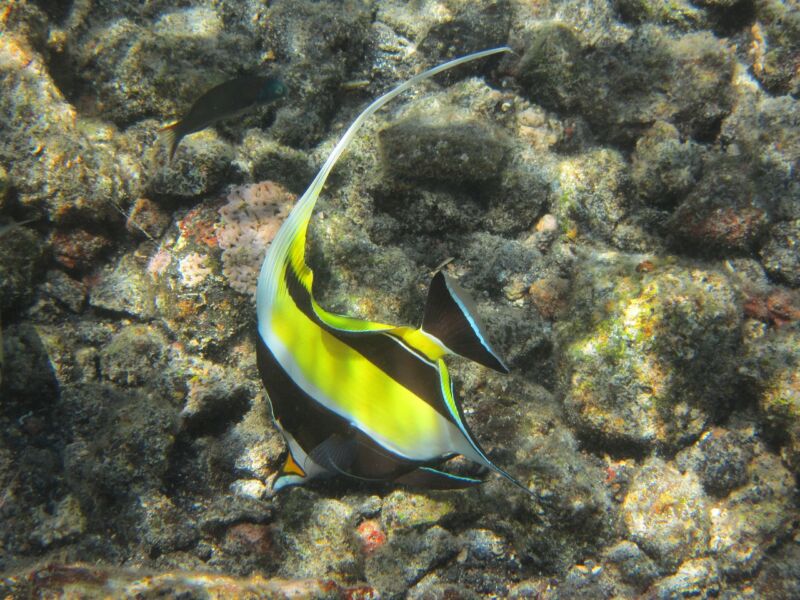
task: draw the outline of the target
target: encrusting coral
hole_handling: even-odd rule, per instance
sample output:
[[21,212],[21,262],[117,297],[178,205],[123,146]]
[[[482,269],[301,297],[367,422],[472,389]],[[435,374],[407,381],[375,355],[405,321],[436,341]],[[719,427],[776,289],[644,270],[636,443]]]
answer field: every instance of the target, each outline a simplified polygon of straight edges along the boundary
[[222,255],[223,273],[232,288],[244,294],[254,296],[259,269],[267,248],[293,205],[295,196],[280,185],[269,180],[249,185],[233,187],[227,197],[228,203],[219,209],[221,221],[217,237],[219,246],[223,251]]

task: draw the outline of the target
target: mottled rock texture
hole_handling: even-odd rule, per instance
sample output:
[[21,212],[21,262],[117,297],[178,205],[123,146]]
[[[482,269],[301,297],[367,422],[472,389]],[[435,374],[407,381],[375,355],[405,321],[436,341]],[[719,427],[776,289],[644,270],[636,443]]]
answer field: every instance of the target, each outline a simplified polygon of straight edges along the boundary
[[[72,597],[543,598],[800,598],[797,477],[800,470],[800,365],[798,252],[800,131],[798,11],[794,3],[775,0],[545,0],[275,0],[73,0],[0,2],[0,597]],[[465,421],[489,457],[527,488],[527,493],[455,456],[447,468],[487,480],[472,490],[435,492],[336,478],[276,493],[270,485],[286,454],[255,367],[255,320],[251,296],[262,255],[295,196],[302,194],[344,130],[371,100],[423,69],[467,52],[508,44],[514,52],[466,65],[408,91],[366,122],[326,183],[308,233],[308,253],[317,301],[331,311],[388,323],[419,325],[432,272],[443,268],[469,291],[490,340],[512,369],[504,376],[452,356],[448,360]],[[276,73],[289,87],[287,97],[185,137],[170,163],[159,133],[210,87],[244,73]]]

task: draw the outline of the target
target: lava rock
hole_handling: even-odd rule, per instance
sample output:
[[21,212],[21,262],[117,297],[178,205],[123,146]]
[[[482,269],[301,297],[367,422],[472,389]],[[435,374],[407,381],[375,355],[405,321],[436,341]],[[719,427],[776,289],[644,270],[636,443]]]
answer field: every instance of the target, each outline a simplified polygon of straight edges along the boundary
[[698,180],[702,171],[702,153],[699,145],[690,140],[682,141],[677,129],[668,123],[658,122],[638,140],[632,158],[631,179],[638,195],[645,203],[660,207],[670,208],[682,199]]
[[169,225],[170,220],[170,216],[154,202],[146,198],[140,198],[134,202],[129,212],[126,223],[126,228],[129,233],[135,234],[140,234],[149,239],[157,238],[161,236]]
[[518,68],[518,77],[530,99],[551,109],[564,113],[578,112],[586,118],[602,139],[618,144],[631,145],[649,126],[655,117],[672,122],[682,134],[701,141],[715,138],[721,120],[730,112],[734,102],[732,87],[735,63],[729,50],[712,35],[706,32],[688,34],[673,40],[658,28],[645,26],[635,30],[633,35],[623,42],[591,45],[570,25],[550,20],[533,29]]
[[664,599],[681,598],[703,596],[716,597],[720,588],[720,579],[718,570],[713,559],[707,558],[698,558],[689,560],[682,564],[675,574],[656,582],[653,587],[653,598]]
[[659,0],[614,0],[614,6],[624,21],[636,24],[655,23],[673,26],[681,30],[688,30],[696,28],[704,23],[706,15],[702,8],[686,0],[678,0],[669,3],[665,3]]
[[72,271],[83,272],[89,271],[95,267],[100,257],[107,252],[112,245],[112,241],[105,235],[91,232],[80,228],[72,228],[70,229],[59,229],[53,232],[50,237],[50,243],[52,247],[55,260],[64,267]]
[[210,368],[206,372],[193,376],[187,384],[188,390],[186,402],[180,414],[183,426],[190,435],[219,435],[239,421],[248,410],[250,403],[250,390],[239,381],[237,377],[218,368]]
[[259,524],[264,524],[273,518],[273,508],[270,504],[256,499],[225,494],[217,497],[205,505],[204,510],[198,520],[198,524],[202,532],[209,535],[221,535],[233,526],[243,522]]
[[720,255],[724,256],[742,254],[752,250],[768,225],[767,213],[754,201],[757,196],[757,185],[738,161],[727,157],[719,157],[706,166],[703,177],[674,212],[667,224],[677,241],[682,247],[703,255]]
[[38,215],[47,214],[51,222],[69,224],[93,222],[106,224],[119,220],[119,214],[137,191],[141,183],[141,164],[127,140],[112,126],[81,119],[71,104],[67,102],[50,73],[44,57],[31,49],[24,36],[11,30],[4,30],[0,48],[3,59],[0,74],[4,89],[15,90],[0,97],[0,113],[5,115],[3,135],[0,139],[0,155],[7,166],[21,205]]
[[126,313],[147,319],[156,316],[155,303],[155,292],[152,280],[135,256],[131,254],[125,254],[117,263],[106,266],[101,273],[99,282],[90,290],[89,299],[89,304],[96,308],[122,313]]
[[726,166],[725,161],[715,160],[706,166],[706,172],[739,171],[747,180],[740,181],[743,191],[754,199],[753,205],[766,210],[773,222],[800,220],[800,204],[796,200],[800,195],[800,180],[796,176],[796,165],[800,157],[800,100],[789,96],[772,97],[742,90],[734,111],[723,121],[720,133],[720,141],[727,149],[724,159],[731,164]]
[[156,491],[152,491],[143,495],[139,499],[137,526],[137,535],[146,552],[152,556],[190,547],[197,541],[199,535],[196,527],[192,520],[167,497]]
[[[69,487],[84,507],[94,507],[101,498],[118,508],[131,509],[141,492],[162,486],[167,470],[170,450],[174,442],[176,414],[173,408],[155,396],[134,391],[120,392],[105,384],[74,384],[62,387],[61,400],[68,429],[72,431],[72,440],[64,450],[65,473]],[[91,510],[91,517],[102,518],[103,512]],[[126,518],[121,518],[118,523],[120,528],[126,528]]]
[[559,600],[575,599],[580,600],[590,600],[598,598],[612,598],[616,590],[614,583],[602,567],[595,565],[582,565],[574,565],[567,573],[559,586],[555,597]]
[[73,495],[68,495],[58,502],[52,515],[46,517],[43,521],[33,532],[32,537],[34,541],[44,547],[48,547],[57,544],[70,541],[83,534],[86,528],[86,518],[77,499]]
[[[434,24],[429,30],[420,44],[420,50],[426,54],[433,65],[482,49],[498,47],[506,44],[509,32],[513,10],[509,0],[490,0],[485,2],[468,3],[450,19]],[[468,69],[473,72],[479,68],[487,69],[485,62],[477,66],[472,64]],[[451,79],[457,76],[451,74]]]
[[752,34],[754,51],[749,55],[752,62],[751,69],[755,76],[767,90],[776,95],[790,94],[796,97],[800,91],[800,77],[792,65],[797,63],[800,53],[800,16],[797,11],[776,0],[769,0],[755,3],[757,22]]
[[49,355],[37,328],[30,324],[11,325],[4,329],[1,342],[3,346],[2,385],[3,404],[8,411],[13,406],[19,410],[18,417],[38,406],[51,404],[58,396],[58,380]]
[[126,387],[138,387],[154,381],[159,373],[165,366],[168,342],[161,331],[153,326],[143,325],[131,325],[124,328],[105,346],[100,350],[100,369],[103,376],[111,381]]
[[[219,10],[209,5],[180,8],[162,5],[158,11],[140,6],[127,5],[112,11],[97,11],[92,14],[91,27],[80,27],[75,30],[66,44],[67,66],[73,69],[86,92],[91,93],[98,108],[102,107],[104,117],[122,125],[156,113],[165,118],[183,114],[199,95],[216,85],[236,75],[237,69],[255,66],[245,58],[255,54],[256,37],[251,24],[244,18],[235,26],[226,27]],[[199,63],[206,66],[201,69],[195,68]]]
[[633,585],[640,591],[646,590],[659,575],[659,569],[650,557],[646,554],[633,542],[626,540],[620,542],[607,550],[605,555],[607,559],[619,573],[621,579],[625,582]]
[[563,228],[577,227],[608,241],[614,240],[616,227],[622,223],[630,208],[627,190],[630,186],[628,166],[620,153],[607,149],[601,149],[567,159],[561,163],[559,171],[559,189],[553,212]]
[[767,240],[760,252],[762,263],[769,274],[773,277],[795,288],[800,287],[800,219],[795,221],[779,223],[773,226],[767,234]]
[[560,327],[558,332],[567,417],[583,435],[606,444],[681,448],[699,437],[711,416],[724,410],[733,387],[740,318],[735,293],[727,278],[720,273],[665,264],[648,269],[638,269],[639,260],[612,255],[583,263],[583,270],[575,283],[570,313],[576,317]]
[[23,226],[13,226],[0,237],[0,311],[21,310],[33,300],[34,285],[41,273],[44,253],[44,247],[36,233]]
[[749,329],[745,341],[746,350],[743,371],[748,381],[755,387],[762,421],[778,442],[783,456],[794,473],[800,473],[800,357],[796,349],[800,346],[800,334],[796,329],[785,328],[775,331],[768,331],[765,325],[760,323]]
[[340,89],[353,70],[358,68],[366,53],[372,16],[371,6],[360,3],[350,5],[348,10],[341,10],[338,4],[329,0],[311,3],[282,0],[271,4],[262,21],[260,36],[273,51],[282,70],[282,76],[292,94],[292,102],[277,109],[274,123],[270,129],[272,136],[283,144],[297,148],[309,148],[319,143],[326,133],[329,122],[336,108]]
[[173,161],[161,168],[153,175],[148,188],[153,195],[164,197],[184,199],[205,196],[217,190],[237,177],[230,167],[234,156],[233,148],[226,142],[222,140],[212,131],[203,131],[184,139],[181,143]]
[[392,176],[420,180],[472,183],[495,179],[498,175],[507,147],[507,143],[500,131],[480,121],[457,121],[446,115],[438,114],[427,119],[411,118],[395,123],[380,132],[380,141],[384,167]]
[[756,457],[748,464],[747,473],[749,484],[732,492],[729,497],[710,510],[711,522],[709,544],[715,551],[716,562],[723,574],[729,577],[738,577],[755,573],[768,558],[771,549],[779,545],[782,537],[792,526],[791,507],[794,495],[792,474],[780,464],[779,458],[760,447],[756,449]]
[[321,573],[340,578],[352,578],[356,577],[357,549],[350,533],[354,527],[355,513],[352,507],[338,500],[310,498],[307,491],[293,490],[288,496],[284,497],[274,531],[275,541],[284,556],[280,569],[285,576],[296,577],[306,577]]
[[297,150],[280,144],[272,139],[267,137],[261,131],[249,130],[243,140],[240,152],[245,160],[250,164],[250,172],[255,181],[274,181],[283,185],[296,194],[300,194],[306,190],[316,173],[306,154]]
[[705,551],[709,536],[709,521],[706,502],[700,483],[692,473],[682,474],[659,459],[649,459],[635,476],[622,506],[622,514],[631,538],[664,568],[673,569],[687,559],[699,556]]
[[687,450],[687,455],[685,460],[678,456],[678,464],[685,463],[697,473],[706,491],[717,496],[725,496],[734,489],[744,484],[748,480],[747,466],[752,454],[751,445],[742,433],[716,428],[702,436],[692,448]]
[[62,305],[67,307],[72,313],[80,313],[85,305],[87,294],[87,290],[85,284],[71,277],[62,271],[54,270],[49,270],[46,275],[45,282],[42,286],[42,291]]
[[389,542],[366,558],[364,569],[367,582],[388,597],[404,593],[411,584],[417,581],[435,565],[442,563],[456,554],[458,550],[458,543],[452,534],[437,525],[425,530],[407,530],[390,535]]

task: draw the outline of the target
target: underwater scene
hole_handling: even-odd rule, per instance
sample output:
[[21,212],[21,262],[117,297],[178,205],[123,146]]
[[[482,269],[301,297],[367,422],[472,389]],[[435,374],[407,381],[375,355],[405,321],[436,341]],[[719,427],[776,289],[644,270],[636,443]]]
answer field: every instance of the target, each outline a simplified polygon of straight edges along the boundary
[[800,4],[789,0],[0,0],[0,598],[250,598],[573,599],[800,599]]

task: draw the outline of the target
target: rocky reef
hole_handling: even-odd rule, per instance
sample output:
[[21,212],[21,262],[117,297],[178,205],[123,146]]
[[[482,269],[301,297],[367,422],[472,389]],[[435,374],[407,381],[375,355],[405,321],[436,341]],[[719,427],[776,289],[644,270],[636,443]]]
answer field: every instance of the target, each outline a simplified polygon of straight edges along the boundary
[[[800,10],[780,0],[564,0],[344,0],[154,0],[13,0],[0,7],[0,595],[7,597],[545,598],[800,598],[800,166]],[[492,459],[532,490],[531,498],[493,475],[475,490],[436,492],[333,480],[304,488],[270,489],[285,450],[256,371],[253,292],[262,252],[345,128],[370,100],[416,72],[462,54],[508,43],[513,53],[464,66],[406,93],[366,123],[321,195],[308,240],[317,298],[328,310],[390,323],[419,324],[428,281],[442,267],[471,293],[493,342],[512,370],[504,377],[457,357],[449,362],[469,427]],[[247,72],[278,72],[290,91],[284,99],[186,137],[170,163],[158,133],[213,85]]]

